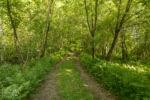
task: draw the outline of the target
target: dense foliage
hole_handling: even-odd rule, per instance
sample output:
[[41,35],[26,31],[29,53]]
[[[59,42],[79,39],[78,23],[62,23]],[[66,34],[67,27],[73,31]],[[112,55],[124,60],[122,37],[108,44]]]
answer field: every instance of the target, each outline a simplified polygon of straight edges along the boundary
[[149,100],[150,96],[150,69],[147,67],[149,66],[140,65],[142,64],[136,65],[122,64],[118,62],[119,63],[108,62],[102,59],[96,58],[97,59],[93,59],[87,54],[83,53],[80,57],[81,63],[87,71],[91,73],[98,81],[102,83],[113,92],[120,97],[121,97],[122,100]]
[[49,72],[60,59],[62,56],[63,55],[54,54],[56,55],[51,55],[51,57],[45,57],[37,61],[34,59],[29,62],[28,63],[26,69],[24,71],[21,69],[21,65],[17,65],[7,64],[9,63],[3,64],[0,68],[0,100],[21,100],[26,99],[29,95],[30,94],[36,90],[37,86],[39,86],[41,82],[44,78],[47,73],[48,72]]
[[[54,65],[56,60],[52,57],[59,51],[64,56],[68,51],[73,52],[84,52],[89,55],[81,54],[81,61],[84,67],[90,72],[99,80],[100,80],[112,91],[124,99],[129,99],[136,100],[141,99],[146,100],[150,98],[150,88],[148,84],[150,83],[149,67],[150,63],[150,18],[150,0],[0,0],[0,97],[6,99],[13,98],[14,100],[26,97],[41,80],[50,67]],[[30,73],[32,81],[28,80]],[[43,57],[51,56],[47,58],[43,58]],[[39,74],[37,70],[41,70]],[[92,58],[89,57],[90,54]]]
[[[87,52],[92,54],[93,58],[96,55],[102,55],[108,58],[106,60],[110,60],[111,55],[121,57],[125,61],[132,59],[148,59],[150,55],[148,51],[150,50],[149,27],[150,18],[149,11],[150,11],[149,4],[150,4],[149,0],[92,0],[85,0],[81,1],[69,0],[44,0],[46,1],[38,0],[1,0],[0,4],[1,6],[1,16],[0,39],[1,43],[0,44],[1,62],[6,61],[12,62],[14,63],[19,62],[23,62],[30,59],[44,56],[44,55],[59,51],[63,49],[70,49],[72,46],[77,47]],[[21,58],[23,60],[18,60]]]

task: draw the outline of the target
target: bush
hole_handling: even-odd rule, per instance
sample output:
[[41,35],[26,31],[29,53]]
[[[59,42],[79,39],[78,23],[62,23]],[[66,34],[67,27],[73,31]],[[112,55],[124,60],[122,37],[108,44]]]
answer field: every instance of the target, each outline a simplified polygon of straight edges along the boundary
[[15,65],[7,64],[7,63],[1,66],[0,67],[0,100],[22,100],[26,99],[29,94],[29,93],[33,92],[36,88],[41,82],[44,78],[44,77],[50,70],[58,61],[59,60],[61,55],[58,56],[58,53],[54,55],[52,55],[49,57],[45,57],[37,61],[33,59],[28,63],[24,71],[21,70],[21,65]]
[[98,59],[93,59],[87,54],[84,53],[80,55],[80,60],[83,67],[95,77],[96,77],[97,80],[102,83],[107,87],[109,88],[109,90],[113,92],[120,97],[121,97],[122,100],[150,100],[150,69],[147,67],[142,65],[134,66],[129,65],[125,64],[108,62],[104,60]]

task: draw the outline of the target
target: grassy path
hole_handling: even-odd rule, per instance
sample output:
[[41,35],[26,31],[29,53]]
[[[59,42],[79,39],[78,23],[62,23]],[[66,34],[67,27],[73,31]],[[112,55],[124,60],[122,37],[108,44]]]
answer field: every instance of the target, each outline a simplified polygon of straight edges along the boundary
[[39,92],[34,96],[37,97],[33,100],[115,100],[113,96],[104,88],[97,83],[88,73],[84,71],[82,67],[80,65],[79,58],[73,57],[73,55],[71,55],[67,57],[55,66],[55,67],[47,76],[45,81],[44,81],[39,89]]
[[93,100],[92,94],[90,93],[86,87],[86,86],[82,81],[80,77],[79,73],[76,67],[75,66],[75,60],[76,59],[73,58],[69,59],[61,64],[60,65],[60,66],[57,72],[57,77],[58,89],[60,90],[58,90],[61,95],[61,100]]

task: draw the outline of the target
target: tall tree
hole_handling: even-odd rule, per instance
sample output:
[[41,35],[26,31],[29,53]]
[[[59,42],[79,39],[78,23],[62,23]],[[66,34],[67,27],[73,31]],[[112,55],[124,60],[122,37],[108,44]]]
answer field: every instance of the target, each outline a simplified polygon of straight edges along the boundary
[[131,6],[133,0],[128,0],[124,14],[121,16],[121,12],[122,0],[119,0],[118,9],[117,21],[115,29],[115,32],[112,44],[110,49],[109,50],[108,54],[107,55],[107,60],[110,60],[110,58],[114,48],[115,48],[116,43],[120,32],[123,26],[123,24],[127,21],[125,20],[127,16],[127,15],[130,10]]
[[[4,45],[2,37],[3,35],[3,8],[4,2],[2,2],[1,11],[1,19],[0,32],[0,41],[1,43],[0,48],[4,48],[3,49],[1,53],[0,52],[1,56],[1,62],[3,62],[5,57],[5,43]],[[1,47],[1,46],[2,46],[3,47]]]
[[[95,40],[94,39],[95,38],[96,26],[97,26],[97,10],[98,10],[98,0],[95,0],[95,14],[93,14],[93,12],[91,12],[92,14],[91,14],[91,24],[89,20],[89,12],[88,12],[87,1],[86,0],[84,0],[84,4],[85,4],[86,16],[87,17],[87,24],[88,24],[88,28],[91,35],[92,36],[92,58],[94,58],[95,57]],[[92,11],[93,11],[93,10]]]
[[12,16],[11,7],[10,9],[11,4],[10,6],[10,0],[7,0],[7,5],[8,15],[10,19],[11,24],[13,29],[14,35],[14,40],[16,47],[16,49],[18,53],[19,60],[20,62],[24,62],[24,60],[21,50],[19,43],[19,41],[16,28],[15,24],[14,20],[15,21]]

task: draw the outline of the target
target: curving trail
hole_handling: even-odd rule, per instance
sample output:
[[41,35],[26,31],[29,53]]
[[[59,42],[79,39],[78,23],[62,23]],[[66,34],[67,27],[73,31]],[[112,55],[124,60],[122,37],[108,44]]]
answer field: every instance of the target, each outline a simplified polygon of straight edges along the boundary
[[57,64],[56,65],[53,70],[50,71],[46,77],[45,81],[43,82],[39,89],[39,90],[35,95],[35,96],[34,100],[61,100],[61,98],[57,89],[56,76],[57,76],[56,73],[58,69],[60,64],[62,63],[67,59],[73,56],[73,53],[69,53],[68,56],[63,59]]
[[[39,89],[39,90],[35,95],[35,96],[34,100],[62,100],[61,98],[61,94],[59,94],[57,87],[58,89],[58,83],[56,82],[57,72],[59,68],[59,65],[65,61],[73,56],[73,53],[70,53],[70,54],[57,64],[54,69],[50,72],[49,73],[46,77],[45,81],[44,81]],[[80,76],[82,81],[83,81],[85,87],[91,92],[93,96],[93,100],[117,100],[114,98],[116,97],[112,95],[108,90],[104,88],[105,87],[101,85],[89,74],[81,67],[79,57],[77,57],[76,60],[76,66],[79,72],[79,76]]]

